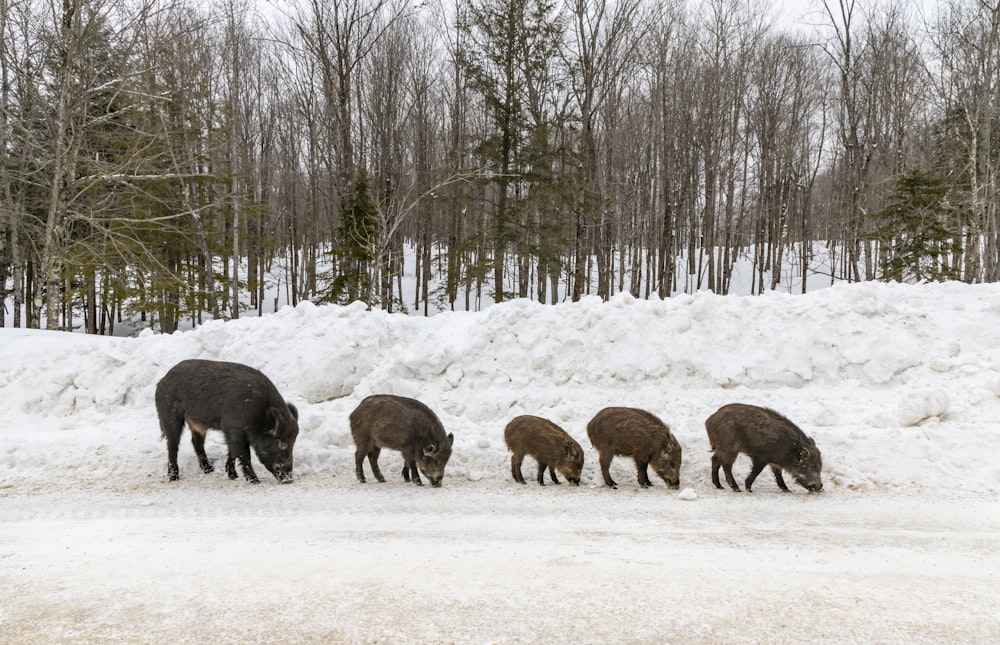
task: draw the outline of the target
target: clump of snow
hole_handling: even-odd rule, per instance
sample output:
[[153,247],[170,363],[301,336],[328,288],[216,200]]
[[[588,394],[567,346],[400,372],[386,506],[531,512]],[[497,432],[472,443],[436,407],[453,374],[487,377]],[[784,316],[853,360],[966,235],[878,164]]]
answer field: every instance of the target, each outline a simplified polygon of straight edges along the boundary
[[949,409],[949,397],[942,389],[927,389],[903,395],[897,410],[898,418],[898,424],[905,427],[916,425],[931,419],[939,421]]
[[692,501],[697,499],[698,497],[697,493],[690,487],[685,487],[677,496],[678,499],[686,501]]

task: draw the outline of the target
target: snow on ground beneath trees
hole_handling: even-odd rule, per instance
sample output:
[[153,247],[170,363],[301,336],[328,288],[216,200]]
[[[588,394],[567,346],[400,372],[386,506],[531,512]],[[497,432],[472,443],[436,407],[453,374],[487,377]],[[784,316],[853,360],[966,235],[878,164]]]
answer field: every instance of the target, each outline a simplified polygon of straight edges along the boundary
[[[585,642],[869,642],[1000,641],[1000,556],[996,547],[1000,513],[1000,285],[840,285],[805,295],[723,296],[701,293],[662,300],[637,300],[627,295],[549,306],[517,300],[474,313],[445,313],[429,318],[306,303],[263,317],[211,323],[185,333],[118,338],[0,329],[0,587],[0,641],[100,642],[125,641],[525,642],[540,639]],[[180,447],[181,481],[169,484],[153,401],[154,385],[171,366],[187,357],[237,361],[260,368],[301,412],[293,484],[230,482],[222,471],[202,475],[187,440]],[[749,496],[714,489],[704,419],[731,401],[777,408],[813,437],[823,454],[824,493],[781,493],[765,471]],[[357,484],[348,416],[364,397],[377,392],[418,398],[435,410],[456,442],[441,490],[403,484],[398,452],[382,452],[387,484]],[[597,411],[612,404],[645,408],[667,422],[685,450],[680,491],[639,489],[631,461],[618,457],[611,468],[620,490],[605,489],[584,426]],[[502,429],[518,414],[538,414],[559,424],[585,447],[586,459],[581,487],[537,486],[531,457],[524,465],[527,487],[513,483]],[[226,452],[219,433],[209,433],[208,454],[217,461]],[[742,456],[733,469],[741,482],[750,465]]]

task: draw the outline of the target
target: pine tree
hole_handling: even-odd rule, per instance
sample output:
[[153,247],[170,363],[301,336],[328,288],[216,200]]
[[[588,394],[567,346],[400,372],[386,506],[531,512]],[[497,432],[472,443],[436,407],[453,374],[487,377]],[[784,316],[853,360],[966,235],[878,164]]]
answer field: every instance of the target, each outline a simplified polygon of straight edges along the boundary
[[959,277],[949,263],[950,254],[961,253],[960,233],[948,227],[956,223],[957,213],[947,200],[953,187],[942,178],[934,177],[918,170],[899,177],[894,191],[886,208],[871,216],[877,228],[867,237],[881,243],[881,279],[887,281],[943,281]]
[[360,299],[371,306],[374,284],[370,267],[375,260],[378,240],[378,209],[372,197],[367,173],[363,169],[358,175],[341,211],[341,218],[337,233],[337,245],[333,252],[336,267],[334,276],[328,288],[320,297],[319,301],[345,304]]

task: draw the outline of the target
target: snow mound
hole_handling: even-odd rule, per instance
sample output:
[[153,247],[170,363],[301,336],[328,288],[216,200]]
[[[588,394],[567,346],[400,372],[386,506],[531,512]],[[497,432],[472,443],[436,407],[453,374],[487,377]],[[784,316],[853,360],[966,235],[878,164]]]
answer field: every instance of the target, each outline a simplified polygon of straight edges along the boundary
[[[586,424],[602,407],[620,405],[646,408],[668,423],[684,449],[682,481],[696,492],[709,484],[709,456],[703,421],[722,404],[741,401],[779,409],[815,439],[822,452],[827,486],[854,489],[948,485],[971,490],[1000,489],[1000,477],[991,458],[1000,437],[1000,346],[982,331],[995,327],[1000,307],[1000,285],[929,284],[914,286],[866,283],[833,287],[801,296],[722,297],[707,292],[664,300],[640,300],[620,294],[607,303],[593,297],[554,306],[519,300],[493,306],[480,313],[448,313],[426,318],[366,310],[363,305],[317,306],[307,303],[260,318],[210,322],[192,331],[170,335],[144,333],[131,339],[0,329],[0,398],[4,411],[0,480],[163,476],[165,456],[152,399],[156,382],[177,361],[192,358],[238,361],[261,369],[300,410],[300,433],[294,456],[299,476],[353,476],[354,448],[346,417],[367,394],[388,393],[417,398],[429,405],[456,439],[451,470],[473,481],[509,478],[509,456],[501,435],[508,420],[520,414],[543,415],[567,430],[585,448],[584,484],[600,484],[597,456],[586,437]],[[636,483],[630,461],[620,458],[612,464],[616,479]],[[197,472],[193,451],[182,445],[181,474]],[[209,434],[214,455],[225,450],[218,433]],[[398,453],[385,451],[384,461],[398,459]],[[749,468],[741,457],[736,470]]]

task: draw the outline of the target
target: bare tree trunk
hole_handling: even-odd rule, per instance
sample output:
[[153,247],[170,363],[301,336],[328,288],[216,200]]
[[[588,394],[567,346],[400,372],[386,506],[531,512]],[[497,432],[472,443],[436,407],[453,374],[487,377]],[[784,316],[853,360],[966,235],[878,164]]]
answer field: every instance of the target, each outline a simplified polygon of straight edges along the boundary
[[575,219],[574,248],[574,264],[572,294],[572,301],[579,301],[584,293],[586,254],[586,230],[584,206],[583,187],[577,198],[577,203],[574,209]]
[[[0,212],[7,212],[6,223],[0,217],[0,282],[0,293],[5,287],[9,273],[12,280],[12,325],[16,328],[21,326],[21,309],[23,289],[23,259],[20,252],[20,216],[22,209],[20,203],[15,203],[12,187],[13,180],[10,174],[8,163],[10,148],[10,125],[8,114],[10,107],[12,53],[6,43],[10,4],[4,0],[0,0],[0,38],[4,38],[4,44],[0,50]],[[5,326],[6,316],[3,311],[3,303],[0,297],[0,327]],[[4,229],[8,232],[10,241],[8,249]]]
[[241,140],[240,123],[241,116],[240,95],[240,80],[243,74],[241,59],[244,40],[242,15],[238,17],[237,12],[245,13],[246,6],[237,6],[237,0],[229,0],[226,7],[227,17],[227,38],[229,47],[228,86],[229,109],[228,122],[229,147],[230,195],[232,211],[232,242],[231,297],[231,309],[230,314],[233,319],[238,319],[240,312],[240,281],[241,247],[240,238],[242,222],[241,217],[241,207],[242,193],[239,141]]
[[65,241],[66,199],[64,192],[70,171],[70,157],[73,147],[70,141],[69,114],[69,103],[73,85],[72,65],[74,44],[74,25],[78,8],[74,0],[63,0],[59,32],[59,42],[57,51],[59,82],[54,114],[52,167],[44,232],[40,253],[40,268],[36,293],[44,294],[46,329],[59,330],[59,320],[62,280],[61,276]]

